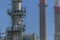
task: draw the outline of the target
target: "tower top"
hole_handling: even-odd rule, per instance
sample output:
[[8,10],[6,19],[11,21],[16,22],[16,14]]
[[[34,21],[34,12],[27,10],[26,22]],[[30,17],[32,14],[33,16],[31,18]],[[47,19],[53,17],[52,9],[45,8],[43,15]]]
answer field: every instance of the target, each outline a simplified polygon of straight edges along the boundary
[[46,4],[46,0],[40,0],[40,4]]
[[55,7],[60,7],[60,0],[55,0]]

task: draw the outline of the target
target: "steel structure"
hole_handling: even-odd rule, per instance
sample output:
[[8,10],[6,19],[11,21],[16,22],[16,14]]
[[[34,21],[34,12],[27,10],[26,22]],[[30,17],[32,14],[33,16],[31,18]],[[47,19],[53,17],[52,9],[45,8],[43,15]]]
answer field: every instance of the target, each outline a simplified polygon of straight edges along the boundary
[[46,9],[47,5],[46,4],[46,0],[40,0],[40,40],[47,40],[46,37]]
[[[23,23],[23,18],[25,18],[26,14],[26,7],[25,9],[22,5],[22,0],[12,0],[12,9],[8,9],[8,11],[7,11],[9,16],[11,16],[12,21],[12,25],[7,28],[6,31],[7,32],[1,33],[0,31],[0,40],[39,40],[40,39],[37,35],[33,34],[28,34],[30,35],[25,34],[24,36],[25,28],[26,25]],[[2,34],[6,34],[3,39],[1,35]]]
[[60,0],[55,0],[55,8],[54,6],[55,14],[55,40],[60,40]]
[[8,13],[11,17],[12,21],[12,26],[9,28],[8,28],[6,32],[7,34],[6,38],[8,38],[5,40],[22,40],[23,33],[25,30],[25,24],[23,24],[23,18],[24,18],[26,14],[25,15],[26,11],[23,7],[22,4],[22,0],[12,0],[12,9],[10,9],[9,8]]

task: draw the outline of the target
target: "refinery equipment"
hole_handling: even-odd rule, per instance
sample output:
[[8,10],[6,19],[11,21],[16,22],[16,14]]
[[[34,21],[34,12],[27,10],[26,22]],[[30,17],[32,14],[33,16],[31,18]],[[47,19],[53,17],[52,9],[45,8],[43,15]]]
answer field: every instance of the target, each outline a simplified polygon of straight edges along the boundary
[[12,0],[12,9],[8,9],[8,15],[10,15],[12,20],[12,26],[8,28],[6,32],[7,32],[7,36],[6,34],[7,40],[22,40],[23,33],[25,30],[25,24],[23,24],[23,18],[24,18],[26,14],[25,15],[26,11],[27,10],[23,9],[22,4],[22,0]]
[[60,40],[60,0],[55,0],[55,8],[54,6],[55,14],[55,40]]
[[46,37],[46,9],[47,5],[46,4],[46,0],[40,0],[40,40],[47,40]]
[[35,40],[39,40],[39,37],[34,34],[26,35],[28,34],[24,35],[24,33],[26,29],[25,28],[26,26],[23,22],[23,18],[25,18],[26,14],[26,7],[25,9],[22,5],[22,0],[11,0],[12,2],[12,9],[8,9],[7,11],[9,16],[11,16],[12,23],[13,24],[6,29],[6,33],[0,33],[1,34],[6,34],[6,37],[5,35],[4,39],[1,37],[0,36],[0,40]]

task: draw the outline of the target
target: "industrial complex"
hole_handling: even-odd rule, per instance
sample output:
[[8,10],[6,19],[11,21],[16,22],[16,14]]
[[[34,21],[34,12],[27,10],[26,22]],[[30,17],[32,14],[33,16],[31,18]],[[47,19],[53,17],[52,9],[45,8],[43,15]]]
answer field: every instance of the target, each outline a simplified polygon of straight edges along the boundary
[[3,39],[0,34],[0,40],[38,40],[39,38],[37,35],[33,34],[24,34],[24,33],[26,29],[25,27],[27,26],[22,22],[24,21],[23,18],[25,18],[26,14],[26,8],[22,6],[22,2],[24,1],[21,0],[11,0],[12,2],[12,9],[8,9],[7,11],[9,16],[11,16],[12,24],[11,26],[6,29],[6,33],[0,33],[1,34],[6,34],[6,37],[5,35]]
[[[0,40],[47,40],[47,34],[46,27],[47,29],[46,22],[46,7],[48,7],[46,1],[48,0],[39,0],[40,2],[39,7],[40,11],[39,15],[40,15],[39,19],[40,17],[40,23],[39,21],[40,25],[40,31],[39,29],[40,34],[40,37],[33,33],[34,34],[24,34],[24,33],[26,29],[26,24],[23,23],[24,20],[23,19],[25,18],[26,14],[26,8],[22,6],[22,4],[23,0],[11,0],[12,2],[12,9],[8,9],[7,11],[9,16],[10,16],[12,21],[12,25],[10,27],[6,28],[6,30],[7,28],[6,33],[1,33],[0,31]],[[54,4],[56,4],[54,6],[55,18],[54,17],[55,21],[55,29],[54,40],[60,40],[60,0],[54,0]],[[1,35],[2,34],[6,34],[3,39]]]

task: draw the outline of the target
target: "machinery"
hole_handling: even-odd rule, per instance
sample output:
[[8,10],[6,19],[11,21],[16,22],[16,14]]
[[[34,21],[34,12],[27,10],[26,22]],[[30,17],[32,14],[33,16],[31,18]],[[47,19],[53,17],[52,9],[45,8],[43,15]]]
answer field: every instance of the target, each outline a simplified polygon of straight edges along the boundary
[[26,11],[22,6],[22,0],[12,0],[12,9],[10,9],[9,8],[8,13],[11,17],[12,21],[12,26],[9,28],[8,28],[6,32],[7,32],[7,37],[6,35],[7,39],[8,40],[22,40],[23,33],[25,30],[25,24],[23,24],[23,18],[24,18],[26,14],[25,15]]

